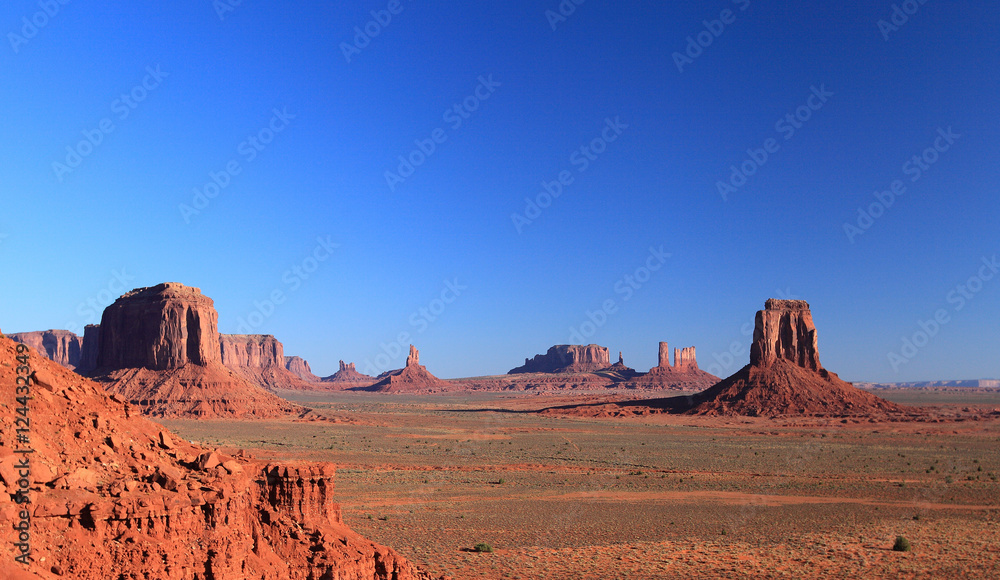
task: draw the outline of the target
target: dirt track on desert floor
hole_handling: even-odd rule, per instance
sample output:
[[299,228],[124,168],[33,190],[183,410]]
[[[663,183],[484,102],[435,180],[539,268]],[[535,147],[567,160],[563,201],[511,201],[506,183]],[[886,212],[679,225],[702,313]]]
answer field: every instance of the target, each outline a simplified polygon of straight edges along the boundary
[[[457,579],[754,578],[988,578],[1000,571],[1000,546],[994,541],[1000,531],[1000,420],[886,424],[820,419],[805,420],[723,419],[660,416],[625,420],[543,416],[529,411],[562,404],[574,397],[487,395],[432,397],[338,394],[310,404],[337,423],[170,421],[169,426],[190,439],[222,448],[246,448],[259,457],[324,459],[339,464],[336,494],[345,522],[361,534],[395,548],[430,571]],[[911,540],[914,551],[901,554],[890,549],[897,534]],[[484,555],[470,550],[479,541],[491,544],[495,551]],[[996,402],[960,399],[952,406],[992,405]]]

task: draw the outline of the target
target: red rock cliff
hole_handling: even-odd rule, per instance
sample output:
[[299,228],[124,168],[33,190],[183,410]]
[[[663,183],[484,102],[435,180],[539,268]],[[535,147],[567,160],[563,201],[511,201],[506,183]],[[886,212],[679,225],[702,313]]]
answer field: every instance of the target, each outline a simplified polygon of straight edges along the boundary
[[152,287],[135,289],[125,294],[105,309],[102,317],[98,361],[98,368],[144,368],[152,370],[165,370],[179,368],[189,363],[202,366],[222,362],[219,346],[218,317],[211,299],[201,294],[200,289],[176,283],[165,283]]
[[674,367],[680,370],[689,370],[698,369],[695,347],[692,346],[681,349],[674,349]]
[[144,413],[157,416],[229,417],[267,418],[305,411],[267,392],[257,383],[223,366],[216,312],[211,299],[201,294],[200,290],[175,283],[166,283],[149,288],[140,288],[127,293],[105,310],[99,332],[98,368],[92,375],[111,391],[140,407]]
[[100,329],[99,325],[85,325],[80,360],[76,370],[78,373],[86,375],[96,369],[98,355],[100,335]]
[[818,355],[817,336],[808,303],[798,300],[788,300],[768,299],[765,304],[765,309],[757,312],[749,362],[755,366],[767,366],[779,359],[787,360],[806,369],[817,370],[822,368]]
[[557,345],[549,348],[545,354],[540,354],[531,359],[525,359],[525,364],[509,371],[508,374],[531,373],[587,372],[605,369],[611,366],[610,357],[608,348],[593,344],[588,345]]
[[[332,503],[334,466],[311,463],[262,464],[193,445],[134,413],[131,406],[94,383],[39,356],[28,360],[35,377],[27,412],[32,422],[27,442],[17,443],[10,437],[0,437],[0,577],[105,580],[111,578],[265,580],[337,578],[343,580],[419,580],[427,577],[390,548],[371,543],[345,527],[340,521],[336,504]],[[0,337],[0,399],[15,401],[16,344]],[[30,519],[29,564],[17,563],[18,524],[25,509]],[[12,425],[18,415],[13,404],[0,406],[0,425]],[[22,477],[30,503],[15,504]],[[27,456],[30,469],[17,467]],[[29,447],[33,454],[16,453]]]
[[322,379],[312,372],[308,362],[300,357],[296,356],[285,356],[285,368],[300,378],[308,382],[318,382]]
[[850,415],[871,417],[906,412],[905,407],[887,401],[854,387],[820,365],[817,346],[817,334],[808,304],[802,301],[768,299],[765,304],[765,309],[756,313],[754,337],[750,353],[750,363],[731,376],[692,398],[689,413],[716,415],[783,416],[809,415],[832,416]]
[[267,390],[286,389],[300,390],[314,388],[285,367],[285,358],[283,352],[283,345],[273,335],[228,335],[224,334],[219,337],[223,365],[255,384]]
[[10,334],[9,337],[17,342],[27,345],[57,363],[67,368],[74,369],[79,365],[83,340],[74,333],[67,330],[48,330]]

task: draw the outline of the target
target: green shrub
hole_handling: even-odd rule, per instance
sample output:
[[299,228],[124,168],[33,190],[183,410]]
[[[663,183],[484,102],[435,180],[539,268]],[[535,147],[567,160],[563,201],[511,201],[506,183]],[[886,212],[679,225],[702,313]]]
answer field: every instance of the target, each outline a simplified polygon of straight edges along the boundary
[[480,553],[489,553],[493,552],[493,547],[489,544],[484,542],[480,542],[474,546],[473,551]]
[[892,548],[893,551],[903,552],[907,552],[911,551],[911,544],[905,537],[901,536],[897,536],[894,544]]

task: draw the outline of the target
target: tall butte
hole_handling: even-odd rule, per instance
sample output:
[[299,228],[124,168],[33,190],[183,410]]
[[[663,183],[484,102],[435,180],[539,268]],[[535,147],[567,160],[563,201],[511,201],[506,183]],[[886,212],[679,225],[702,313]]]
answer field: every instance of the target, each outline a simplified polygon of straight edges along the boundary
[[749,364],[733,375],[693,397],[693,406],[687,412],[692,414],[766,416],[809,415],[879,415],[908,412],[905,408],[858,389],[822,367],[819,360],[817,334],[808,303],[803,301],[768,299],[765,304],[765,309],[757,312]]
[[107,389],[136,405],[146,414],[158,416],[234,417],[270,418],[304,410],[266,391],[223,365],[217,324],[218,316],[212,300],[195,288],[176,283],[164,283],[152,287],[135,289],[123,295],[104,311],[100,328],[97,367],[93,374],[94,379],[105,384]]
[[376,378],[377,382],[369,386],[357,387],[349,390],[359,391],[386,392],[442,391],[450,388],[450,384],[428,372],[425,366],[419,364],[419,351],[411,344],[406,362],[406,366],[402,369],[385,373]]

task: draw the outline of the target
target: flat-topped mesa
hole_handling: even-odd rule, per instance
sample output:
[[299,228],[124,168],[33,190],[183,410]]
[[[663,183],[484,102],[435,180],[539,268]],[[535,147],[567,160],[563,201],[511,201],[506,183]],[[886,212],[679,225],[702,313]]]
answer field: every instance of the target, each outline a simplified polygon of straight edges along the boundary
[[284,359],[286,369],[300,378],[308,382],[320,382],[321,378],[313,373],[309,364],[307,361],[298,356],[285,356]]
[[556,373],[589,372],[605,369],[611,367],[610,356],[608,348],[594,344],[588,345],[557,345],[550,347],[546,353],[538,355],[531,359],[525,359],[525,364],[509,371],[508,374],[531,373]]
[[[269,418],[306,412],[303,408],[285,401],[266,391],[264,387],[285,387],[286,383],[305,384],[285,369],[279,347],[266,348],[267,341],[258,342],[244,338],[247,348],[234,350],[251,363],[255,355],[261,362],[269,356],[283,362],[266,374],[252,367],[238,366],[235,371],[222,363],[222,339],[218,332],[218,316],[213,302],[198,289],[175,283],[165,283],[127,292],[105,310],[100,328],[96,370],[91,375],[109,390],[140,408],[144,414],[173,417],[228,417]],[[277,377],[279,371],[288,377]]]
[[219,336],[222,361],[227,367],[272,368],[276,367],[285,368],[283,345],[272,335],[230,335],[224,334]]
[[659,344],[658,363],[658,367],[665,368],[670,367],[669,350],[668,343],[660,341]]
[[822,369],[818,356],[817,334],[808,303],[800,300],[788,300],[768,299],[765,304],[765,309],[757,312],[755,322],[755,327],[750,355],[750,365],[758,367],[769,366],[779,359],[784,359],[804,368],[817,371]]
[[696,358],[695,346],[674,350],[674,365],[677,370],[689,370],[698,369]]
[[34,349],[40,354],[61,365],[72,370],[78,366],[81,354],[82,344],[82,339],[73,332],[66,330],[47,330],[10,334],[8,338]]
[[271,335],[228,335],[224,334],[219,336],[222,361],[225,366],[258,386],[271,391],[282,389],[291,390],[309,390],[313,388],[308,382],[286,368],[285,357],[283,353],[283,344]]
[[200,289],[177,283],[164,283],[151,287],[139,288],[126,293],[105,309],[102,319],[97,363],[99,368],[146,368],[152,370],[166,370],[179,368],[189,363],[202,366],[221,362],[218,327],[218,316],[212,299],[202,295]]

